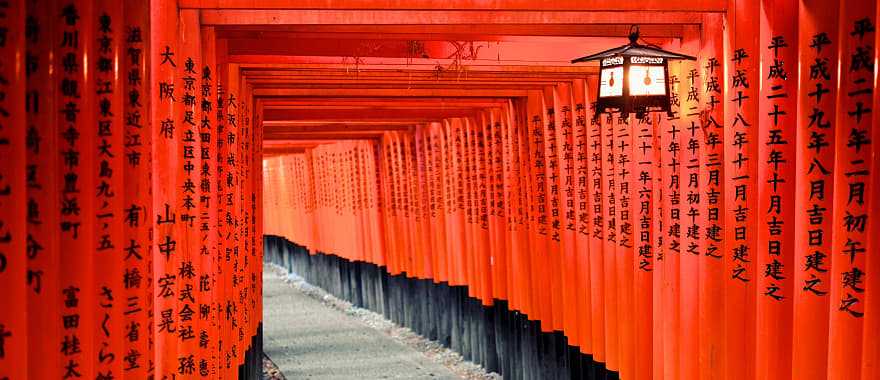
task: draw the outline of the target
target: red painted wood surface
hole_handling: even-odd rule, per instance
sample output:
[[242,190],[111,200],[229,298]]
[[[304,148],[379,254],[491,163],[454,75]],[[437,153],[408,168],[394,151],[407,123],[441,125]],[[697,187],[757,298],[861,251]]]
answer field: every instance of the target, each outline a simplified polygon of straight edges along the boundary
[[871,67],[870,62],[877,62],[870,47],[874,43],[876,2],[843,2],[840,12],[838,55],[839,59],[839,92],[836,100],[835,125],[834,210],[829,214],[833,224],[832,238],[829,335],[828,377],[832,379],[857,378],[861,377],[861,366],[865,293],[866,262],[869,226],[873,216],[869,214],[871,177],[876,175],[870,171],[872,142],[869,137],[875,125],[867,108],[877,94],[872,81],[872,74],[876,77],[876,67]]
[[125,265],[123,284],[125,290],[125,349],[123,369],[126,377],[147,377],[154,373],[154,341],[151,336],[154,315],[152,311],[154,291],[152,285],[154,257],[152,251],[154,243],[152,229],[154,217],[152,203],[153,193],[151,179],[153,168],[152,162],[151,103],[150,84],[151,64],[149,8],[146,4],[126,4],[123,10],[125,18],[124,91],[124,145],[125,149],[124,174],[125,189],[123,203],[125,219],[124,227]]
[[25,18],[25,8],[21,2],[6,3],[0,18],[0,26],[7,32],[0,46],[0,56],[3,62],[0,66],[0,76],[4,79],[0,86],[0,91],[3,95],[0,101],[0,152],[5,158],[0,166],[0,286],[7,292],[0,303],[0,308],[5,311],[0,316],[0,377],[25,378],[29,377],[27,364],[28,353],[28,322],[24,313],[14,311],[27,309],[29,287],[26,281],[28,266],[26,252],[28,231],[25,223],[27,198],[25,176],[26,151],[24,145],[26,120],[25,105],[25,80],[24,65],[25,37],[23,33]]
[[90,61],[94,60],[92,67],[95,83],[95,102],[90,110],[96,123],[93,139],[97,144],[93,147],[95,160],[91,169],[95,177],[94,206],[95,229],[91,239],[95,275],[94,289],[97,298],[91,307],[96,311],[96,322],[93,331],[97,352],[95,358],[96,377],[116,376],[123,374],[124,338],[124,273],[125,261],[123,228],[124,212],[124,181],[123,90],[122,81],[124,30],[123,6],[119,1],[96,1],[93,26],[96,42]]
[[[408,9],[319,1],[293,5],[182,1],[147,2],[13,1],[0,5],[0,152],[0,288],[0,378],[113,377],[234,378],[261,320],[262,235],[280,235],[319,253],[378,264],[393,274],[466,287],[486,307],[501,299],[539,324],[542,332],[560,331],[570,344],[625,378],[875,379],[880,358],[872,334],[878,324],[876,237],[877,133],[877,5],[870,1],[827,2],[780,0],[624,3],[480,3],[464,0],[452,11],[422,1]],[[674,114],[635,118],[593,114],[597,67],[568,66],[569,56],[618,44],[632,23],[642,24],[646,41],[698,56],[697,62],[672,62]],[[478,41],[472,64],[445,71],[458,39]],[[339,56],[368,44],[386,44],[360,54],[354,65]],[[411,41],[423,41],[425,57],[410,55]]]
[[62,42],[57,52],[67,60],[54,60],[61,84],[66,79],[68,84],[77,83],[76,88],[68,87],[56,93],[56,104],[60,104],[61,114],[57,120],[59,137],[58,154],[60,177],[66,179],[61,189],[61,203],[59,225],[59,247],[64,247],[66,252],[61,256],[59,286],[61,312],[56,322],[61,325],[62,332],[58,346],[61,352],[59,360],[63,376],[78,374],[84,377],[96,377],[95,363],[99,346],[95,340],[95,331],[99,323],[98,314],[100,310],[95,307],[94,264],[95,199],[94,194],[85,189],[95,189],[95,156],[97,144],[95,122],[95,80],[87,59],[95,53],[94,46],[97,41],[94,33],[97,20],[92,2],[56,3],[56,13],[65,15],[56,32]]
[[[865,304],[866,312],[864,331],[868,334],[876,329],[880,320],[878,313],[880,306],[876,293],[872,294],[871,292],[876,292],[879,276],[869,276],[867,280],[866,289],[869,293],[866,296]],[[880,350],[876,345],[872,344],[870,339],[863,338],[862,369],[862,379],[868,379],[880,376]],[[866,270],[874,273],[880,269],[880,261],[875,255],[866,258]],[[878,229],[879,224],[872,223],[869,238],[869,249],[876,249],[877,245]],[[875,62],[875,79],[874,85],[875,93],[873,105],[874,110],[880,109],[880,97],[876,93],[880,80],[880,75],[876,74],[877,67]],[[878,215],[877,209],[880,204],[875,193],[871,201],[871,215]],[[880,56],[879,50],[880,46],[880,34],[875,32],[874,53],[875,59]],[[878,168],[878,157],[875,147],[871,169],[874,173]],[[879,141],[880,128],[872,128],[873,141]],[[874,127],[880,122],[880,113],[876,112],[872,115]],[[877,186],[879,177],[875,175],[872,181],[872,186]],[[880,17],[880,7],[877,7],[876,15]],[[875,16],[875,21],[880,18]]]
[[724,191],[724,132],[726,103],[724,99],[724,36],[722,32],[724,20],[720,15],[708,15],[703,18],[707,27],[702,31],[698,67],[704,83],[699,90],[701,114],[699,122],[702,137],[700,154],[701,158],[699,190],[703,209],[703,223],[697,235],[701,245],[699,268],[699,374],[700,379],[716,378],[717,368],[724,368],[726,358],[724,331],[726,321],[723,298],[715,296],[724,292],[724,281],[726,273],[723,260],[726,243],[724,239],[724,217],[730,212],[723,206],[727,195]]
[[[28,293],[27,298],[28,331],[27,336],[28,358],[45,357],[55,357],[62,330],[59,322],[60,293],[56,292],[61,268],[57,233],[60,201],[59,192],[60,180],[52,173],[57,173],[57,157],[59,136],[56,112],[48,112],[56,107],[55,95],[57,75],[48,58],[57,48],[52,2],[29,2],[26,13],[33,18],[31,22],[41,27],[42,33],[32,33],[25,36],[28,56],[36,57],[36,64],[26,69],[27,89],[25,109],[27,116],[25,146],[27,150],[27,204],[29,209],[27,217],[27,234],[25,250],[28,263],[27,274]],[[57,378],[62,376],[60,364],[46,365],[37,360],[28,360],[27,374],[35,378]]]
[[[219,221],[218,206],[222,200],[217,190],[220,179],[217,142],[220,138],[217,100],[219,78],[216,61],[216,34],[213,28],[201,28],[201,48],[202,60],[197,88],[197,105],[202,112],[199,124],[200,157],[202,161],[199,170],[201,175],[199,186],[201,191],[200,202],[200,214],[197,219],[200,233],[199,254],[203,273],[199,276],[198,289],[201,296],[199,308],[199,317],[203,324],[199,332],[200,345],[207,351],[205,358],[209,375],[219,375],[218,370],[220,359],[217,352],[219,348],[221,311],[218,305],[218,266],[222,256],[219,244],[220,238],[217,228]],[[202,344],[202,331],[207,337]],[[208,307],[207,313],[202,309]]]
[[724,158],[725,166],[725,209],[732,211],[725,216],[725,240],[727,244],[724,255],[726,276],[724,306],[726,311],[725,334],[726,347],[723,376],[728,379],[754,377],[754,359],[751,353],[755,351],[755,335],[742,332],[755,330],[754,304],[757,292],[755,287],[759,273],[755,263],[757,259],[757,229],[754,218],[758,209],[757,173],[758,125],[758,100],[761,78],[759,73],[760,59],[760,49],[758,29],[759,2],[751,0],[737,0],[731,4],[728,19],[731,29],[726,50],[727,74],[727,106],[725,110]]
[[836,125],[834,118],[836,105],[838,73],[830,63],[835,61],[840,37],[838,30],[838,5],[821,2],[801,2],[799,12],[799,61],[809,64],[809,69],[800,69],[800,83],[802,90],[798,92],[798,139],[797,186],[795,220],[795,256],[792,361],[792,379],[824,379],[827,373],[828,327],[830,276],[829,271],[832,243],[830,237],[833,220],[829,216],[834,208],[833,176],[835,135]]
[[[880,320],[878,312],[880,306],[876,293],[872,294],[871,292],[876,292],[879,276],[869,276],[866,286],[867,293],[865,302],[866,314],[864,325],[864,331],[868,334],[876,329]],[[871,339],[863,338],[862,369],[862,379],[868,379],[880,376],[880,350],[876,345],[872,344]],[[869,249],[876,249],[879,223],[872,223],[869,238]],[[875,255],[866,258],[866,270],[872,273],[880,269],[880,261]],[[880,97],[875,93],[880,86],[880,75],[876,74],[877,66],[875,62],[874,100],[873,109],[880,109]],[[880,56],[880,42],[880,34],[875,31],[874,53],[875,59]],[[875,193],[871,201],[871,215],[878,215],[877,209],[880,204]],[[874,147],[873,159],[871,169],[875,173],[879,169],[878,164],[878,156]],[[879,141],[880,128],[872,128],[873,141]],[[873,112],[873,126],[880,124],[880,113]],[[878,186],[880,176],[874,175],[872,181],[872,186]],[[876,15],[880,17],[880,7],[877,7]],[[875,21],[880,19],[875,16]]]
[[178,373],[178,355],[181,351],[178,345],[178,330],[182,328],[178,314],[180,310],[178,277],[177,270],[180,265],[183,248],[181,229],[182,214],[177,195],[181,189],[177,174],[182,171],[179,149],[182,126],[183,87],[178,71],[183,69],[185,57],[178,44],[178,11],[175,1],[162,1],[151,6],[150,31],[151,53],[160,57],[159,61],[152,61],[150,66],[152,155],[153,171],[152,179],[153,197],[152,202],[154,243],[151,250],[153,258],[154,320],[155,361],[156,373]]

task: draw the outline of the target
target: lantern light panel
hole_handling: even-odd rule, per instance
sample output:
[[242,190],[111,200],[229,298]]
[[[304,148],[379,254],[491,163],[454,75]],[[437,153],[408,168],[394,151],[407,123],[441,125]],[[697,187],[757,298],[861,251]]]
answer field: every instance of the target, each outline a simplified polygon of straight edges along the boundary
[[642,117],[645,113],[660,111],[670,112],[670,91],[668,77],[668,61],[673,60],[695,60],[695,57],[667,51],[654,46],[639,44],[638,28],[634,27],[629,37],[630,44],[573,60],[572,63],[598,61],[600,66],[599,71],[600,76],[596,109],[596,113],[607,113],[620,112],[624,117],[631,113],[636,113],[637,117]]

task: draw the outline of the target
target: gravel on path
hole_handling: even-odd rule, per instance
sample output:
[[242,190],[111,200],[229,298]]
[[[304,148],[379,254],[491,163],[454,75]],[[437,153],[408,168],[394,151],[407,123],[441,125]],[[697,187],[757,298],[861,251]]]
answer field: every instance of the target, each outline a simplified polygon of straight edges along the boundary
[[426,379],[501,379],[496,373],[487,374],[480,366],[464,361],[460,355],[420,336],[408,329],[396,325],[371,311],[355,307],[305,282],[295,274],[287,274],[283,268],[268,264],[264,268],[263,300],[264,352],[284,375],[266,378],[275,379]]

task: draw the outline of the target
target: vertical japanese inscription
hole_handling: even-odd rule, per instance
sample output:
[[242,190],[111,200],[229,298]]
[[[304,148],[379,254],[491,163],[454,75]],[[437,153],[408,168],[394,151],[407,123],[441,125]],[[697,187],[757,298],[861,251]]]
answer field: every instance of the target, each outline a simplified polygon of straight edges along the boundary
[[217,198],[216,185],[217,181],[216,140],[214,131],[217,123],[215,108],[215,86],[213,58],[215,42],[213,29],[202,29],[202,48],[204,61],[201,71],[199,106],[202,116],[199,127],[200,172],[199,185],[200,192],[199,201],[200,205],[199,228],[201,236],[199,254],[203,271],[198,278],[198,290],[200,297],[198,312],[202,327],[199,332],[199,347],[209,352],[208,357],[201,358],[199,362],[199,374],[204,377],[216,373],[217,359],[218,317],[214,303],[215,297],[214,287],[216,280],[216,268],[218,255],[217,206]]
[[872,140],[872,126],[873,108],[875,63],[874,48],[876,28],[876,2],[843,2],[839,28],[839,78],[835,125],[835,159],[832,222],[833,229],[831,262],[829,339],[829,377],[839,379],[860,377],[860,361],[862,350],[862,340],[869,336],[862,330],[865,313],[866,277],[876,275],[866,271],[866,256],[876,253],[867,250],[869,230],[874,218],[869,211],[871,195],[878,190],[870,188],[871,178],[871,150],[876,142]]
[[872,46],[875,27],[873,18],[866,17],[850,21],[845,27],[848,32],[843,37],[847,42],[841,44],[842,54],[838,116],[837,142],[838,154],[838,169],[835,173],[836,190],[835,221],[839,235],[835,237],[834,251],[844,260],[835,261],[834,277],[839,281],[839,291],[835,293],[836,310],[856,318],[863,318],[864,266],[867,239],[865,226],[869,223],[868,206],[868,190],[871,143],[871,103],[874,90],[872,80],[874,60]]
[[792,378],[810,380],[826,379],[828,366],[827,356],[829,333],[830,278],[834,197],[835,145],[835,105],[837,94],[837,65],[839,12],[840,4],[821,1],[802,1],[799,5],[798,47],[801,66],[799,73],[800,88],[797,94],[798,105],[796,150],[797,154],[794,232],[793,291],[794,314],[793,323]]
[[761,10],[760,42],[761,75],[759,99],[757,172],[758,184],[757,263],[756,336],[756,377],[760,379],[773,379],[791,376],[792,311],[792,299],[794,280],[794,238],[795,180],[790,175],[796,171],[796,125],[798,81],[798,65],[797,22],[791,17],[782,16],[797,11],[797,0],[772,0],[764,3]]
[[178,258],[173,269],[178,287],[175,312],[178,322],[176,334],[178,350],[176,357],[176,374],[182,377],[206,376],[209,372],[207,360],[203,356],[201,329],[204,324],[200,308],[202,296],[199,286],[204,269],[202,265],[200,219],[201,194],[200,179],[202,170],[200,145],[201,137],[199,129],[202,118],[201,104],[198,100],[200,89],[199,82],[201,78],[201,41],[196,12],[189,10],[181,10],[179,20],[179,64],[175,71],[178,88],[177,100],[182,107],[182,112],[175,115],[179,136],[177,151],[177,188],[175,194],[179,219]]
[[178,82],[178,71],[183,69],[184,60],[178,49],[178,11],[173,1],[162,1],[151,5],[150,46],[151,92],[152,154],[153,170],[152,176],[153,242],[152,251],[154,275],[153,285],[154,297],[154,329],[156,368],[156,374],[175,374],[179,372],[178,351],[179,317],[177,311],[178,299],[180,295],[179,277],[176,272],[180,261],[181,241],[181,218],[177,194],[180,157],[178,152],[181,134],[182,96]]
[[125,185],[124,206],[122,218],[125,236],[122,242],[125,264],[123,279],[124,297],[120,298],[124,309],[123,334],[126,348],[121,358],[126,376],[151,376],[153,367],[152,350],[152,323],[150,319],[153,300],[150,282],[152,275],[152,192],[151,188],[152,154],[151,149],[152,135],[149,131],[150,119],[150,94],[146,92],[148,80],[148,19],[148,5],[127,5],[124,10],[126,20],[123,62],[124,72],[124,151]]
[[94,293],[91,282],[93,269],[93,247],[92,243],[94,191],[92,168],[94,160],[94,115],[90,112],[94,95],[94,81],[87,73],[92,70],[85,58],[93,47],[94,28],[91,3],[83,2],[67,2],[59,4],[60,10],[58,61],[60,81],[57,105],[60,113],[58,121],[60,139],[58,144],[61,176],[63,183],[61,187],[60,228],[60,246],[65,247],[67,252],[61,256],[61,266],[72,270],[62,271],[60,281],[61,308],[60,321],[62,330],[59,345],[62,357],[62,378],[95,377],[93,331],[95,312],[92,304]]
[[93,306],[96,311],[96,378],[111,378],[122,374],[122,337],[123,261],[123,232],[121,223],[123,211],[123,172],[122,95],[119,81],[122,38],[122,3],[110,1],[101,1],[96,4],[95,23],[94,27],[96,40],[94,60],[95,102],[92,108],[96,122],[95,134],[89,137],[96,141],[93,173],[95,177],[95,206],[93,210],[96,223],[93,238],[95,272],[102,274],[95,277],[95,290],[97,297]]

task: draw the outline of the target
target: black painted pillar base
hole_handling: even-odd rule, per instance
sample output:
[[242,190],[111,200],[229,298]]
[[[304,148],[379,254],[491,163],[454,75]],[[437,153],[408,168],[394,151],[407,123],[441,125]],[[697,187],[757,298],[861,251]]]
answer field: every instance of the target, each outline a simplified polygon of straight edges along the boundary
[[581,353],[578,348],[570,345],[561,331],[542,332],[540,322],[531,320],[524,314],[510,309],[506,300],[495,300],[491,306],[482,305],[479,299],[470,297],[466,286],[451,286],[447,283],[390,274],[384,268],[371,263],[355,262],[330,254],[309,255],[308,250],[281,237],[265,236],[266,261],[276,264],[301,277],[307,282],[355,305],[382,315],[386,318],[446,347],[461,354],[465,359],[480,365],[488,371],[501,374],[504,378],[514,380],[561,379],[618,380],[617,372],[607,370],[603,363],[593,361],[592,356]]
[[248,347],[244,354],[244,360],[242,364],[238,366],[238,380],[261,380],[262,376],[263,362],[262,364],[263,350],[263,328],[261,322],[257,329],[257,333],[252,337]]

